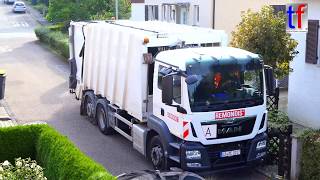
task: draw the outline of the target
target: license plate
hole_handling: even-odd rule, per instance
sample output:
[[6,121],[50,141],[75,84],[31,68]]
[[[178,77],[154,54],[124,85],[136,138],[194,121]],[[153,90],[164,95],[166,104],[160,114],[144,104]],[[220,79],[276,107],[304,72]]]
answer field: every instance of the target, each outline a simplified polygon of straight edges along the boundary
[[217,125],[215,124],[211,125],[203,125],[202,128],[205,138],[209,139],[212,138],[216,138],[217,136]]
[[220,153],[220,157],[223,157],[221,158],[225,157],[229,157],[236,156],[241,154],[241,151],[239,150],[234,150],[230,151],[225,151]]

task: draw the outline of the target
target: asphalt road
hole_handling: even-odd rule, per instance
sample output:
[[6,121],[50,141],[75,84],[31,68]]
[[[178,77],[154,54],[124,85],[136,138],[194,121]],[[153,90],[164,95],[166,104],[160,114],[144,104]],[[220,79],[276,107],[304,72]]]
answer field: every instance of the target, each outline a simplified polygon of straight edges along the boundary
[[[152,169],[151,165],[137,152],[133,149],[131,143],[120,135],[106,136],[100,133],[97,127],[87,120],[88,119],[79,115],[79,110],[80,102],[74,99],[73,95],[70,95],[68,91],[68,64],[60,57],[39,43],[34,35],[33,30],[37,24],[35,20],[28,14],[15,14],[11,12],[11,6],[3,4],[1,0],[0,7],[0,68],[7,70],[6,92],[5,97],[16,120],[21,124],[36,121],[45,121],[49,124],[68,137],[85,153],[103,165],[114,175],[137,170]],[[244,171],[230,172],[214,175],[209,179],[265,179],[261,175],[249,170]]]

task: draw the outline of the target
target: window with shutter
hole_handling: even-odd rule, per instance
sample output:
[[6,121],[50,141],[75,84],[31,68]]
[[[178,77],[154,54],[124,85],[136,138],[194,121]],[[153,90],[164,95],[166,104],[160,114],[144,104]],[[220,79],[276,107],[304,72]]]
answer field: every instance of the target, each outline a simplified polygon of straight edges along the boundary
[[149,20],[148,15],[148,5],[145,5],[145,21],[148,21]]
[[159,20],[159,9],[158,5],[145,5],[145,19],[146,21],[150,20],[151,21],[155,20]]
[[159,10],[158,5],[155,5],[155,10],[154,14],[155,20],[159,20]]
[[308,30],[306,44],[306,63],[315,64],[319,63],[318,62],[318,56],[319,36],[319,20],[309,20],[308,23]]

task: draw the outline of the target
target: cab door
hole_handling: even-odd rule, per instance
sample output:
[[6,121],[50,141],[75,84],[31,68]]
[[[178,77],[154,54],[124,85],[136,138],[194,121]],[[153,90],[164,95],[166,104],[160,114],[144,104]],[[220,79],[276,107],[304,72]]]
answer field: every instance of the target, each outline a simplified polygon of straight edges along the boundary
[[181,76],[177,75],[173,75],[173,100],[172,105],[166,105],[166,104],[162,102],[162,79],[164,76],[163,71],[166,69],[170,68],[170,66],[162,63],[156,62],[155,63],[153,91],[153,114],[160,119],[162,119],[167,125],[171,133],[179,137],[181,136],[181,130],[182,126],[181,126],[183,115],[182,113],[177,112],[177,107],[174,106],[179,105],[181,104]]

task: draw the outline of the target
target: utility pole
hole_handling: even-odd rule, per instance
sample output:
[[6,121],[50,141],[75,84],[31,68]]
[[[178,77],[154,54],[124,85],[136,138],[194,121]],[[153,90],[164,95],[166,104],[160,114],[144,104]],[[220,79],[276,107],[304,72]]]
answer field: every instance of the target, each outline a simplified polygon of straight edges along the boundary
[[115,9],[116,13],[115,11],[116,15],[116,20],[118,20],[119,15],[119,11],[118,7],[119,9],[119,4],[118,0],[115,0]]

